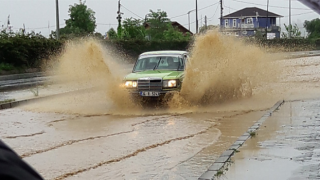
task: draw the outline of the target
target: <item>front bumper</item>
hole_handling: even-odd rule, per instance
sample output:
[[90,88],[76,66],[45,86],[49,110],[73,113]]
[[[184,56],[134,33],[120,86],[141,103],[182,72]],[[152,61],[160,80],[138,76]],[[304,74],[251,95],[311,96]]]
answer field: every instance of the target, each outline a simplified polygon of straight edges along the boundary
[[127,89],[130,94],[140,94],[140,92],[145,91],[149,91],[160,92],[160,94],[164,94],[176,92],[178,92],[181,90],[178,88],[172,88],[170,89],[165,89],[158,91],[160,90],[145,90],[131,89]]

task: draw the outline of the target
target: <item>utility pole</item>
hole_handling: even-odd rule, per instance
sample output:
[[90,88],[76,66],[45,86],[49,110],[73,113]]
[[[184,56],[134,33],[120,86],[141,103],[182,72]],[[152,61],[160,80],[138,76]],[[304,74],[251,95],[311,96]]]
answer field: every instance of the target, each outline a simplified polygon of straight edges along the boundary
[[121,13],[121,5],[120,0],[118,2],[118,9],[117,13],[118,15],[116,19],[118,20],[118,26],[117,31],[118,37],[120,37],[122,33],[121,21],[122,17],[120,16],[124,13]]
[[288,36],[290,40],[291,38],[291,32],[292,28],[291,21],[291,0],[289,0],[289,29]]
[[59,28],[60,30],[59,25],[59,9],[58,0],[56,0],[56,39],[59,40]]
[[196,32],[198,35],[198,11],[197,0],[196,1]]
[[207,16],[205,16],[205,29],[207,29]]
[[194,10],[188,12],[188,20],[189,32],[190,30],[190,13]]
[[267,34],[268,20],[268,12],[269,0],[267,0],[267,14],[266,21],[265,34],[266,39],[268,39]]
[[222,0],[220,0],[220,7],[221,11],[220,18],[220,29],[221,33],[223,29],[223,17],[222,19],[223,15],[223,4]]

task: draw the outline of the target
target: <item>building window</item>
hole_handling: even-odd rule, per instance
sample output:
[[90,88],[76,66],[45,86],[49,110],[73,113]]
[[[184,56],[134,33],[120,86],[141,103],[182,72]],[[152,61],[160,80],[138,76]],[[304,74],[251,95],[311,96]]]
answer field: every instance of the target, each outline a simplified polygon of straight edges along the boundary
[[253,24],[253,19],[251,18],[247,18],[247,24]]
[[233,27],[236,27],[237,23],[236,24],[236,19],[233,19]]
[[228,19],[225,19],[225,27],[228,27],[229,26],[228,21]]

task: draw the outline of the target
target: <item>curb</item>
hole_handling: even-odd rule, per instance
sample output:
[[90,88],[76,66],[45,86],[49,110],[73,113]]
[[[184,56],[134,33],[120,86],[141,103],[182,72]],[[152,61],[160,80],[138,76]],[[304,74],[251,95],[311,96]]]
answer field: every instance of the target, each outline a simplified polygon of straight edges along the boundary
[[42,100],[48,98],[56,97],[57,96],[69,94],[77,92],[85,91],[93,89],[94,88],[85,88],[87,89],[82,89],[70,91],[57,94],[55,94],[44,96],[34,98],[19,100],[20,101],[16,101],[0,104],[0,110],[12,108],[16,107],[20,105],[25,104],[29,102],[40,100]]
[[284,100],[280,100],[282,101],[279,101],[272,107],[254,124],[241,136],[225,151],[221,154],[219,158],[217,158],[213,164],[209,167],[207,171],[202,174],[198,179],[199,180],[215,180],[218,174],[226,165],[226,164],[230,162],[230,158],[234,155],[238,148],[240,148],[245,141],[250,138],[250,134],[247,132],[255,132],[261,125],[261,124],[271,116],[272,116],[273,112],[279,108],[284,102]]

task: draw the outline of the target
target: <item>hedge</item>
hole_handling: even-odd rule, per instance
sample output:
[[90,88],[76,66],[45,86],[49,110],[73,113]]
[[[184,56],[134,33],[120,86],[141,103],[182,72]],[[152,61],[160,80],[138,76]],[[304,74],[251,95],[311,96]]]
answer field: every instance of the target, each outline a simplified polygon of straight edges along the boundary
[[13,35],[1,33],[0,36],[0,64],[10,64],[16,67],[38,67],[42,59],[47,58],[52,54],[60,50],[62,46],[62,41],[57,41],[53,39],[49,39],[37,34],[27,34]]
[[[0,64],[12,65],[16,67],[39,67],[42,59],[48,59],[53,54],[60,52],[63,46],[64,42],[49,38],[49,39],[37,34],[17,35],[10,35],[2,33],[0,35]],[[119,51],[128,55],[134,59],[140,54],[147,51],[162,50],[187,50],[192,45],[192,41],[158,41],[136,40],[101,40],[105,44],[114,47]],[[310,41],[306,39],[276,39],[270,40],[262,39],[258,40],[254,39],[250,39],[246,42],[257,44],[262,47],[273,48],[279,50],[279,48],[283,51],[312,50],[316,48],[316,43]]]
[[191,42],[187,41],[156,41],[136,40],[117,40],[115,41],[105,41],[103,42],[107,44],[113,46],[118,50],[130,56],[135,58],[140,54],[147,51],[168,50],[186,50],[188,49]]
[[299,51],[303,51],[316,49],[316,44],[308,39],[274,39],[270,40],[264,39],[258,39],[253,41],[264,48],[267,48],[271,50],[272,51],[284,51],[288,52]]

